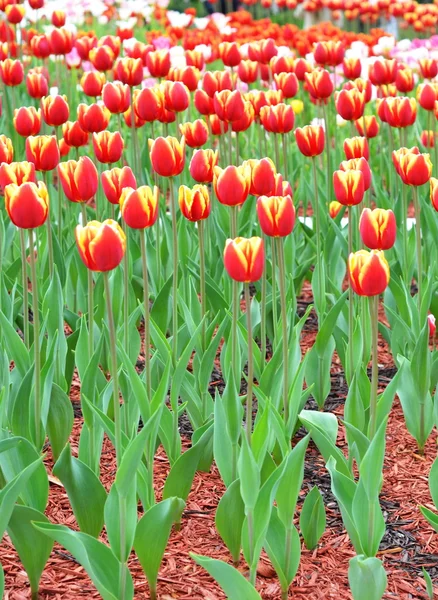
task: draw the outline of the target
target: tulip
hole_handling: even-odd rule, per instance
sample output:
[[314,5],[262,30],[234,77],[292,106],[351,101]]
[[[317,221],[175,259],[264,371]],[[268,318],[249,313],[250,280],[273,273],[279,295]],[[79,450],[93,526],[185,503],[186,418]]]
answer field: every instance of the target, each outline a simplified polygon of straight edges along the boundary
[[310,63],[304,59],[302,58],[298,58],[294,63],[294,72],[297,76],[298,80],[304,82],[305,80],[305,75],[306,73],[310,73],[312,71],[312,67]]
[[413,73],[411,69],[406,68],[404,69],[398,69],[396,77],[395,84],[398,91],[404,94],[411,92],[414,88],[415,84]]
[[102,94],[103,88],[106,82],[106,77],[104,73],[97,71],[89,71],[84,73],[80,81],[80,84],[85,94],[88,96],[97,98]]
[[31,107],[22,107],[14,110],[14,116],[13,121],[14,127],[19,135],[25,137],[37,135],[40,131],[41,127],[41,109],[36,110],[32,105]]
[[392,160],[395,168],[397,172],[400,176],[400,166],[399,168],[401,158],[407,154],[420,154],[418,147],[414,146],[416,147],[408,148],[403,147],[399,149],[392,152]]
[[211,133],[212,135],[217,136],[224,134],[229,130],[229,124],[226,122],[220,120],[217,116],[218,115],[211,115],[209,118]]
[[332,201],[329,205],[329,214],[332,219],[336,218],[337,214],[338,215],[342,208],[342,204],[341,203],[336,201]]
[[257,281],[261,278],[264,266],[264,247],[263,240],[258,237],[246,238],[238,237],[233,240],[228,238],[224,252],[224,264],[229,276],[236,281],[248,283]]
[[214,152],[213,150],[208,149],[206,150],[196,150],[193,154],[189,167],[190,174],[193,179],[199,183],[210,183],[213,181],[214,173],[214,169],[218,162],[218,151]]
[[427,130],[423,130],[420,135],[420,140],[422,145],[427,148],[433,148],[435,144],[435,135],[433,131],[431,130],[425,131]]
[[438,72],[438,64],[436,60],[431,58],[423,58],[418,60],[418,64],[422,76],[426,79],[433,79],[437,76]]
[[215,112],[219,119],[229,122],[236,121],[242,118],[245,111],[245,103],[241,93],[238,91],[223,90],[222,92],[218,92],[215,94],[213,99]]
[[368,162],[369,158],[369,148],[367,139],[364,137],[354,137],[345,139],[343,147],[345,155],[347,160],[364,157]]
[[379,111],[384,110],[384,121],[388,123],[391,127],[404,128],[413,125],[416,119],[417,111],[417,106],[415,98],[403,97],[396,97],[394,98],[390,97],[382,100],[379,106]]
[[72,32],[70,30],[63,28],[56,28],[51,30],[48,36],[49,43],[50,45],[51,53],[59,56],[68,54],[72,50],[74,41]]
[[253,42],[248,45],[248,56],[250,60],[256,61],[263,64],[269,64],[272,58],[278,55],[278,49],[275,42],[272,38],[268,38],[259,41]]
[[344,58],[345,50],[344,44],[340,41],[334,41],[330,40],[328,41],[318,42],[315,47],[313,53],[315,60],[315,62],[321,65],[335,67],[343,62]]
[[55,27],[62,27],[65,25],[66,19],[66,15],[64,11],[60,10],[56,10],[54,11],[53,11],[51,19],[52,23]]
[[24,17],[25,13],[25,7],[21,5],[17,4],[9,4],[4,9],[8,22],[16,25],[20,23]]
[[389,282],[390,274],[389,266],[382,251],[376,250],[369,252],[366,250],[361,250],[350,255],[348,261],[348,270],[350,282],[354,292],[361,296],[367,296],[369,297],[378,295],[384,292]]
[[355,126],[357,131],[359,135],[368,139],[374,138],[378,135],[380,130],[380,126],[375,116],[376,115],[366,115],[355,121]]
[[362,157],[358,159],[349,159],[351,160],[341,162],[340,166],[340,170],[345,171],[354,170],[358,170],[362,172],[364,177],[364,188],[366,192],[370,188],[372,176],[371,171],[369,164],[366,159]]
[[192,124],[187,122],[179,126],[180,132],[183,135],[188,146],[192,148],[198,148],[202,146],[207,142],[208,138],[208,128],[205,122],[197,118]]
[[82,61],[89,61],[89,54],[91,50],[97,46],[97,39],[95,36],[91,37],[85,36],[75,40],[75,47]]
[[344,90],[349,90],[356,89],[360,92],[364,93],[365,99],[365,103],[371,102],[372,94],[372,86],[370,80],[358,78],[354,80],[346,82],[343,87]]
[[151,161],[154,170],[158,175],[166,177],[172,177],[178,175],[183,171],[185,162],[185,140],[183,136],[180,141],[173,137],[159,137],[154,140],[149,139],[149,149]]
[[336,109],[338,113],[344,120],[351,121],[355,121],[363,116],[365,105],[365,96],[363,92],[359,92],[357,89],[347,90],[344,89],[337,93],[335,104],[336,104]]
[[230,206],[237,206],[243,204],[247,198],[251,187],[251,168],[247,165],[238,166],[231,165],[223,169],[216,166],[214,169],[214,175],[213,184],[216,195],[220,203]]
[[430,111],[434,110],[435,101],[438,99],[436,89],[434,85],[430,83],[423,83],[418,86],[417,91],[417,100],[421,107],[426,110]]
[[245,161],[244,165],[248,165],[251,170],[251,181],[249,194],[256,196],[264,196],[273,194],[276,184],[276,169],[273,161],[269,158],[264,158],[260,160],[256,160],[256,159]]
[[114,54],[115,58],[118,58],[121,48],[121,40],[118,36],[114,35],[106,35],[98,40],[98,46],[105,46],[110,48]]
[[293,197],[293,193],[292,188],[289,182],[283,180],[283,176],[278,172],[275,177],[275,185],[271,195],[276,196],[285,196],[289,195],[289,196]]
[[116,163],[121,159],[124,147],[124,142],[120,132],[101,131],[97,133],[93,133],[93,147],[95,155],[98,161],[102,163]]
[[136,58],[125,57],[117,61],[114,70],[115,77],[123,83],[131,87],[139,85],[143,79],[143,63],[140,58],[134,59]]
[[304,109],[304,103],[300,100],[299,100],[296,99],[291,102],[292,109],[295,115],[298,115],[302,113]]
[[43,74],[37,73],[28,73],[26,77],[26,84],[27,92],[32,98],[39,99],[47,95],[48,93],[48,82],[46,78]]
[[204,69],[205,64],[205,60],[204,56],[201,51],[193,50],[186,50],[185,53],[186,62],[188,66],[192,66],[200,70]]
[[91,221],[85,226],[78,225],[75,230],[75,236],[78,249],[81,258],[86,267],[92,271],[103,272],[109,271],[117,267],[122,260],[126,249],[126,237],[122,229],[116,221],[108,219],[101,223],[97,221]]
[[421,186],[428,182],[432,174],[432,165],[429,154],[420,154],[408,153],[399,157],[398,164],[398,172],[404,184],[412,186]]
[[328,71],[324,69],[317,69],[305,75],[305,80],[306,88],[312,97],[319,100],[324,100],[331,96],[334,90],[334,86]]
[[139,128],[145,125],[146,121],[143,120],[139,118],[137,114],[134,109],[134,125],[132,122],[131,116],[132,112],[130,107],[129,106],[128,110],[123,113],[124,120],[127,126],[132,129],[132,127]]
[[365,246],[374,250],[386,250],[391,248],[395,245],[397,227],[394,213],[390,210],[381,209],[377,208],[373,210],[365,207],[360,218],[359,227],[361,238]]
[[15,184],[19,186],[24,183],[29,182],[36,183],[35,165],[26,161],[19,162],[14,162],[10,163],[2,162],[0,165],[0,189],[3,195],[5,187],[10,184]]
[[359,78],[361,74],[362,68],[361,60],[358,58],[344,58],[342,63],[343,67],[343,71],[346,78],[352,80]]
[[270,62],[270,67],[271,71],[274,76],[283,73],[294,73],[294,67],[295,61],[292,56],[274,56]]
[[122,168],[114,168],[110,170],[103,171],[101,175],[102,188],[107,199],[112,205],[118,205],[123,188],[131,188],[135,189],[137,185],[135,176],[130,167],[126,166]]
[[204,91],[210,98],[214,98],[216,92],[220,92],[226,90],[233,90],[233,81],[231,75],[228,71],[206,71],[203,78],[202,86]]
[[58,174],[65,196],[72,202],[86,202],[95,196],[98,188],[98,173],[96,167],[89,157],[80,157],[78,161],[72,160],[58,164]]
[[294,133],[299,150],[304,156],[313,157],[320,155],[324,151],[325,135],[323,127],[319,126],[312,126],[308,125],[302,128],[297,128]]
[[218,49],[220,58],[223,62],[225,66],[231,67],[235,67],[239,64],[241,60],[241,56],[239,46],[236,42],[223,42],[219,44]]
[[121,191],[119,202],[123,219],[128,226],[133,229],[143,229],[148,228],[155,224],[158,216],[159,202],[159,190],[156,185],[153,190],[148,186],[144,185],[136,189],[129,187],[124,187]]
[[110,111],[104,105],[98,104],[93,104],[89,105],[83,104],[79,104],[77,110],[77,118],[79,123],[83,130],[89,133],[96,133],[104,131],[107,127],[109,123],[111,115]]
[[297,76],[293,73],[283,73],[274,75],[274,79],[277,90],[281,90],[283,94],[284,98],[290,99],[294,97],[298,92],[299,86]]
[[163,108],[163,112],[159,115],[158,120],[159,122],[168,124],[176,121],[176,113],[170,111],[165,108]]
[[289,132],[293,129],[295,117],[291,105],[279,104],[275,106],[265,106],[260,109],[260,121],[266,131],[278,134],[284,134]]
[[242,131],[246,131],[252,124],[254,122],[255,116],[254,110],[250,102],[245,102],[245,109],[243,114],[241,118],[237,120],[231,122],[231,127],[232,131],[238,133]]
[[429,314],[427,317],[429,332],[429,336],[433,338],[435,337],[436,329],[436,320],[434,315],[433,314]]
[[261,228],[264,234],[271,237],[284,237],[288,235],[292,232],[295,222],[295,208],[291,196],[260,196],[257,201],[257,213]]
[[112,69],[116,57],[113,51],[109,46],[104,45],[94,48],[89,51],[89,59],[96,70],[100,71],[107,71]]
[[167,77],[171,81],[177,82],[178,81],[184,84],[188,88],[190,92],[197,90],[198,84],[201,77],[201,73],[196,67],[192,66],[187,66],[182,68],[171,68]]
[[47,125],[55,127],[61,126],[63,124],[68,120],[70,110],[66,96],[56,95],[58,96],[46,96],[41,99],[41,108],[42,116]]
[[166,50],[160,50],[148,53],[146,59],[146,65],[152,77],[161,78],[166,77],[169,71],[171,66],[170,57],[170,53]]
[[55,136],[40,135],[38,136],[31,136],[26,139],[26,144],[25,148],[27,161],[28,161],[34,164],[37,171],[49,171],[54,169],[59,164],[60,158],[60,154],[58,144]]
[[259,66],[257,62],[249,60],[241,60],[238,66],[237,72],[239,79],[243,82],[248,84],[253,83],[257,80],[259,70]]
[[24,71],[22,63],[18,60],[13,60],[8,58],[0,62],[0,76],[3,82],[7,86],[16,86],[22,83],[24,76]]
[[40,59],[44,59],[51,55],[51,49],[50,45],[49,40],[46,35],[35,35],[30,41],[30,48],[32,55],[36,58]]
[[13,183],[6,185],[4,189],[5,201],[5,208],[12,222],[18,227],[22,229],[33,229],[43,225],[48,215],[49,207],[49,198],[47,189],[44,183],[40,182],[37,184],[33,182],[27,182],[20,185]]
[[[433,206],[436,211],[438,212],[438,179],[431,177],[430,180],[430,199]],[[1,183],[1,166],[0,168],[0,185]]]
[[66,143],[71,147],[76,147],[76,148],[87,145],[89,140],[89,133],[83,130],[79,122],[77,121],[74,122],[68,121],[62,126],[63,137]]
[[378,86],[391,84],[395,81],[397,72],[397,62],[395,59],[391,60],[380,58],[378,58],[374,63],[370,65],[369,70],[369,78],[373,85]]
[[178,202],[181,212],[186,219],[193,222],[197,222],[208,218],[211,211],[211,202],[207,186],[203,185],[195,185],[192,189],[182,184],[179,188]]
[[186,110],[190,103],[190,94],[188,88],[183,83],[179,82],[165,81],[161,87],[164,97],[164,104],[166,109],[173,112],[182,112]]
[[10,163],[13,161],[14,151],[11,139],[7,137],[2,133],[0,136],[0,163],[4,162],[6,163]]
[[164,95],[162,89],[144,88],[139,93],[133,100],[134,105],[134,109],[138,117],[147,122],[152,122],[159,119],[164,110]]
[[333,183],[336,200],[344,206],[353,206],[361,203],[363,199],[365,190],[364,181],[364,176],[361,170],[350,170],[346,171],[338,170],[333,173]]

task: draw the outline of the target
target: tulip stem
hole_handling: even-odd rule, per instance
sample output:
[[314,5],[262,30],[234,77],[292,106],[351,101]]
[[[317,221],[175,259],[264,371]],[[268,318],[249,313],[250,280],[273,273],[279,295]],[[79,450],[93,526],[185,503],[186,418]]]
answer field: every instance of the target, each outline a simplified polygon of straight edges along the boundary
[[30,254],[31,276],[33,307],[34,340],[33,344],[34,348],[34,408],[35,430],[35,444],[37,448],[39,446],[41,434],[41,385],[40,381],[41,373],[40,347],[39,332],[39,317],[38,284],[35,260],[34,233],[34,229],[29,229],[29,248]]
[[[201,219],[198,223],[199,253],[200,253],[200,290],[201,312],[201,318],[203,321],[206,313],[205,281],[205,255],[204,232],[204,223]],[[202,347],[202,351],[204,354],[206,347],[206,339],[205,322],[203,322],[201,334]]]
[[[237,334],[237,327],[238,315],[240,307],[239,302],[239,297],[238,282],[233,279],[232,286],[232,306],[233,304],[231,339],[231,344],[232,366],[237,393],[240,393],[240,364],[237,366],[237,345],[238,341]],[[234,240],[237,236],[237,206],[231,206],[231,235]]]
[[417,299],[418,305],[419,311],[421,307],[422,275],[422,259],[421,236],[421,212],[420,205],[418,199],[418,190],[416,186],[413,186],[413,197],[415,216],[416,240],[417,266],[417,284],[418,292]]
[[252,420],[253,404],[253,352],[252,345],[253,341],[252,336],[251,311],[251,301],[249,288],[249,284],[245,282],[244,286],[246,313],[247,329],[248,351],[248,370],[247,389],[246,412],[246,435],[249,447],[251,445]]
[[22,264],[22,276],[23,298],[23,328],[24,340],[26,348],[29,349],[29,313],[28,292],[27,263],[26,254],[25,237],[24,230],[20,228],[19,230],[20,236],[20,241]]
[[279,137],[278,133],[273,135],[274,139],[275,161],[277,171],[280,167],[280,156]]
[[124,232],[126,236],[126,250],[124,254],[123,261],[124,289],[124,329],[123,333],[124,339],[124,349],[127,354],[129,353],[129,253],[128,248],[129,240],[128,235],[129,235],[127,226],[124,220],[122,223]]
[[119,467],[122,456],[122,441],[121,418],[121,412],[119,396],[118,373],[117,360],[116,337],[110,289],[108,272],[104,272],[103,275],[107,314],[110,343],[111,373],[113,380],[113,392],[114,414],[115,438],[116,462]]
[[[354,348],[353,344],[354,328],[354,297],[350,279],[349,277],[349,321],[348,325],[349,331],[348,349],[349,353],[349,363],[347,371],[347,379],[349,384],[351,383],[354,360]],[[353,238],[353,207],[349,205],[348,222],[348,250],[347,265],[349,256],[352,254]]]
[[[54,267],[53,249],[52,232],[51,225],[50,210],[46,220],[47,230],[47,244],[48,248],[49,270],[50,277],[52,280]],[[47,171],[43,171],[43,177],[47,190],[49,190],[48,181],[48,176]]]
[[144,333],[145,361],[146,385],[148,400],[150,403],[152,398],[151,381],[150,358],[150,329],[149,306],[149,288],[147,263],[146,240],[146,228],[142,231],[140,231],[140,239],[141,253],[144,294],[144,317],[145,329]]
[[[92,271],[88,268],[88,325],[89,335],[88,339],[89,361],[92,357],[94,352],[94,296],[93,279],[93,275]],[[82,222],[82,226],[85,227],[87,223],[87,219],[86,208],[85,203],[81,203]]]
[[372,333],[372,365],[371,388],[370,404],[369,427],[369,439],[372,440],[375,434],[376,430],[377,406],[378,376],[378,318],[379,296],[377,295],[369,299],[369,304]]
[[437,177],[438,173],[438,150],[437,129],[437,125],[438,119],[434,117],[433,124],[434,122],[433,129],[433,143],[435,160],[434,161],[434,176]]
[[288,165],[287,156],[286,139],[286,134],[282,133],[282,142],[283,162],[284,177],[286,182],[288,182]]
[[282,334],[283,369],[283,395],[284,417],[285,424],[287,424],[289,417],[289,370],[288,347],[288,326],[287,315],[286,292],[286,278],[284,258],[284,247],[281,237],[276,237],[276,248],[278,257],[279,271],[279,283],[281,310]]
[[[58,241],[61,248],[62,248],[62,244],[63,240],[62,239],[62,197],[63,199],[62,191],[62,187],[59,177],[58,179]],[[60,139],[59,132],[59,126],[55,126],[55,135],[58,146]]]
[[[331,198],[331,179],[332,181],[331,172],[330,147],[329,124],[327,110],[326,106],[323,100],[322,105],[322,109],[325,128],[326,153],[327,155],[326,159],[327,179],[326,183],[327,189],[327,196],[326,200],[327,204],[330,204]],[[315,164],[315,157],[313,157],[313,161]]]
[[172,342],[173,358],[175,364],[177,360],[178,346],[178,300],[177,296],[178,290],[178,246],[177,227],[176,206],[174,188],[174,177],[169,177],[170,193],[171,215],[172,223],[173,245],[173,264],[172,307],[172,315],[173,337]]
[[135,87],[131,86],[130,91],[131,125],[132,139],[133,161],[133,169],[136,175],[142,184],[142,179],[140,171],[140,163],[138,154],[138,143],[137,132],[135,124],[134,99],[133,97],[134,93],[134,88]]
[[232,149],[233,149],[232,130],[231,124],[228,124],[228,130],[229,146],[228,150],[229,154],[229,165],[233,165],[234,164],[232,154],[233,154]]
[[[260,326],[261,360],[260,369],[262,373],[265,365],[266,357],[266,348],[267,344],[266,337],[266,307],[267,285],[267,281],[266,268],[263,270],[261,286],[261,321]],[[265,245],[266,245],[266,237],[264,233],[262,233],[262,237]]]
[[272,304],[273,326],[272,354],[273,354],[276,337],[276,332],[278,323],[277,310],[277,301],[276,278],[276,261],[275,242],[273,237],[271,237],[271,252],[272,274]]
[[[312,165],[315,197],[314,202],[314,215],[316,231],[317,264],[318,274],[318,285],[319,289],[318,291],[319,295],[325,294],[323,286],[322,268],[321,259],[321,241],[319,201],[318,192],[317,176],[316,165],[316,157],[312,157]],[[318,315],[321,320],[322,315]]]

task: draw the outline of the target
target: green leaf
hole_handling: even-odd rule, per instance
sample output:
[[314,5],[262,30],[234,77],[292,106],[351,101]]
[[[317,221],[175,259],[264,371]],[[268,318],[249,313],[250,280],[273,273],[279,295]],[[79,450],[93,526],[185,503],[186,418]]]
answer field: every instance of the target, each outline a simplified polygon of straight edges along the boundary
[[434,596],[433,587],[433,583],[431,577],[424,567],[422,567],[422,570],[423,574],[426,584],[426,589],[428,596],[430,600],[433,600],[433,594]]
[[289,455],[286,460],[284,469],[278,485],[277,491],[275,496],[278,510],[278,517],[286,529],[290,527],[293,522],[294,515],[299,492],[302,484],[304,473],[304,460],[307,447],[309,440],[309,434],[297,444]]
[[431,469],[429,473],[429,486],[433,502],[436,508],[438,509],[438,458],[436,458],[433,463]]
[[68,495],[72,509],[81,531],[94,537],[98,537],[102,529],[104,522],[104,507],[107,496],[105,489],[96,475],[87,465],[78,459],[74,458],[71,454],[70,444],[67,444],[58,459],[53,469],[53,474],[60,479],[64,486]]
[[217,392],[214,404],[213,444],[214,458],[220,474],[223,481],[226,486],[230,486],[233,480],[233,447],[227,427],[226,415],[223,404],[223,400]]
[[295,527],[291,524],[288,531],[278,516],[278,511],[275,506],[272,511],[270,522],[266,536],[265,548],[270,559],[278,576],[283,593],[286,593],[298,569],[301,555],[301,545],[299,535]]
[[362,555],[358,555],[351,559],[349,563],[348,576],[350,587],[354,600],[381,600],[387,586],[387,577],[382,562],[378,559],[374,557],[366,558]]
[[[104,600],[119,600],[121,596],[120,592],[122,567],[110,548],[88,534],[71,530],[66,526],[40,522],[35,522],[34,527],[66,548],[84,568]],[[128,568],[124,565],[125,590],[123,596],[127,600],[133,600],[134,592],[132,578]]]
[[238,570],[222,561],[190,553],[190,555],[194,561],[205,569],[219,584],[229,600],[261,600],[260,596],[253,586],[249,582]]
[[181,519],[182,512],[185,506],[185,502],[179,498],[175,497],[170,497],[150,508],[139,521],[137,526],[134,543],[134,547],[142,568],[146,575],[151,591],[156,591],[157,580],[159,568],[167,545],[171,530],[173,524],[177,522]]
[[20,505],[15,505],[13,512],[9,521],[7,530],[13,544],[25,569],[29,579],[31,590],[35,595],[38,591],[40,578],[53,547],[53,542],[40,532],[33,527],[32,521],[41,521],[49,523],[47,517],[42,513],[32,508]]
[[235,480],[230,485],[222,497],[217,507],[215,518],[216,527],[225,544],[229,550],[236,565],[239,562],[242,532],[242,527],[245,516],[245,508],[240,491],[240,484],[239,480]]
[[438,514],[435,513],[429,509],[423,506],[419,506],[420,510],[425,519],[427,520],[434,530],[438,533]]
[[319,541],[325,530],[326,524],[326,514],[323,500],[320,491],[315,485],[307,495],[302,507],[300,517],[300,529],[304,539],[306,546],[309,550],[315,549]]
[[240,491],[245,507],[246,514],[255,507],[259,492],[261,480],[260,475],[260,468],[257,463],[251,448],[248,443],[246,435],[242,435],[242,444],[238,464],[238,469],[240,481]]
[[74,417],[72,404],[69,398],[61,388],[57,384],[52,385],[50,404],[47,422],[47,432],[50,442],[52,450],[53,458],[56,461],[68,440],[72,430]]
[[[119,491],[115,483],[111,487],[105,503],[104,513],[105,519],[105,526],[112,551],[118,560],[123,563],[127,561],[133,545],[137,523],[137,492],[136,477],[131,477],[130,490],[125,490],[123,496]],[[123,526],[124,535],[123,546],[120,539],[121,523],[122,517],[124,521]]]
[[0,309],[0,328],[4,338],[7,351],[9,358],[13,361],[21,376],[24,377],[30,367],[30,359],[29,352],[12,324]]

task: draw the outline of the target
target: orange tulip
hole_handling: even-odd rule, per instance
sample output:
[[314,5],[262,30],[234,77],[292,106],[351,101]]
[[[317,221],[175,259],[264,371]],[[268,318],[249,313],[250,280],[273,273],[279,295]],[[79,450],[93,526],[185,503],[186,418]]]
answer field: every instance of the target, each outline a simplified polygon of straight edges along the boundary
[[369,148],[367,139],[364,137],[354,137],[345,139],[343,147],[345,155],[347,160],[364,157],[368,162],[369,158]]
[[261,229],[265,235],[272,237],[284,237],[290,234],[294,228],[295,220],[295,208],[291,196],[287,195],[285,196],[260,196],[257,201],[257,213]]
[[159,119],[165,109],[164,108],[164,95],[162,90],[157,88],[144,88],[133,98],[134,109],[138,117],[147,122],[152,122]]
[[93,48],[89,51],[89,59],[96,70],[100,71],[107,71],[113,68],[116,57],[112,49],[106,45]]
[[104,131],[108,126],[111,115],[110,111],[104,105],[98,104],[87,105],[82,103],[78,105],[77,112],[77,118],[79,123],[83,130],[89,133],[96,133]]
[[422,154],[409,153],[398,156],[398,167],[397,171],[402,180],[406,185],[415,186],[421,186],[428,182],[432,174],[432,165],[429,154]]
[[247,198],[251,187],[251,168],[245,164],[238,167],[233,165],[228,166],[224,169],[216,166],[214,169],[214,175],[213,184],[216,195],[220,203],[230,206],[237,206],[243,204]]
[[207,142],[208,138],[208,128],[205,122],[199,119],[198,119],[191,123],[187,122],[179,126],[180,132],[183,135],[188,146],[192,148],[198,148],[202,146]]
[[35,165],[26,161],[22,161],[20,162],[14,162],[10,163],[2,162],[0,165],[0,189],[2,193],[7,185],[14,183],[19,186],[23,183],[30,182],[36,182]]
[[143,79],[143,61],[139,58],[124,57],[118,60],[115,65],[114,70],[115,77],[123,83],[131,87],[139,85]]
[[278,134],[284,134],[289,132],[293,129],[295,117],[295,115],[291,106],[281,103],[275,106],[265,106],[260,109],[260,121],[266,131]]
[[89,71],[84,73],[80,81],[80,84],[84,92],[88,96],[96,98],[102,94],[103,88],[106,82],[106,77],[103,72],[95,71]]
[[37,135],[40,131],[41,127],[41,109],[36,110],[32,105],[31,107],[22,107],[14,110],[14,116],[13,121],[14,127],[19,135],[25,137]]
[[343,205],[339,202],[335,201],[331,201],[329,205],[329,213],[330,217],[334,219],[338,215],[341,210]]
[[86,202],[95,196],[98,188],[98,173],[96,167],[89,157],[80,157],[78,161],[71,160],[58,164],[58,174],[65,196],[72,202]]
[[343,71],[346,78],[352,80],[359,78],[361,74],[362,68],[361,60],[358,58],[343,58]]
[[384,121],[388,123],[391,127],[403,128],[413,125],[416,119],[417,111],[417,106],[415,98],[403,97],[390,97],[382,100],[379,106],[379,114],[382,109],[384,112]]
[[218,50],[219,52],[219,57],[223,62],[225,66],[231,67],[235,67],[239,64],[241,60],[241,56],[239,46],[236,42],[223,42],[219,44]]
[[335,67],[343,62],[344,59],[345,49],[343,42],[339,41],[328,40],[326,41],[318,42],[315,46],[313,53],[315,60],[315,62],[321,65]]
[[[438,179],[431,177],[430,180],[430,199],[433,206],[436,211],[438,211]],[[0,185],[1,183],[1,166],[0,168]]]
[[435,102],[438,98],[437,97],[437,93],[435,85],[430,83],[423,83],[418,86],[417,91],[417,100],[421,107],[426,110],[430,111],[434,110]]
[[122,189],[119,201],[122,216],[125,222],[130,228],[137,229],[144,229],[150,227],[155,224],[158,216],[159,202],[159,190],[156,185],[153,190],[148,186],[144,185],[136,189],[126,187]]
[[37,184],[33,182],[27,182],[20,185],[13,183],[6,185],[4,189],[5,201],[5,207],[12,222],[18,227],[22,229],[32,229],[43,225],[48,215],[49,207],[49,198],[47,189],[44,183],[40,182]]
[[333,173],[333,183],[336,200],[344,206],[353,206],[361,203],[363,199],[365,190],[364,183],[364,177],[362,172],[358,170],[350,170],[346,171],[338,170]]
[[379,134],[380,126],[375,116],[376,115],[366,115],[355,121],[355,126],[357,131],[360,136],[370,139],[375,137]]
[[60,158],[60,154],[58,144],[55,136],[40,135],[38,136],[31,136],[26,139],[26,159],[30,162],[34,164],[37,171],[49,171],[54,169],[59,164]]
[[396,77],[395,84],[398,91],[404,94],[411,92],[414,88],[415,84],[414,78],[412,70],[408,68],[398,69]]
[[185,162],[185,140],[183,136],[179,142],[175,137],[159,137],[154,140],[149,139],[149,149],[151,161],[154,170],[158,175],[166,177],[172,177],[178,175],[183,171]]
[[274,79],[277,90],[281,90],[283,94],[284,98],[289,99],[294,97],[298,92],[299,88],[298,79],[294,73],[283,73],[274,75]]
[[239,79],[243,82],[248,84],[253,83],[257,80],[259,71],[259,66],[257,62],[249,60],[241,60],[238,66],[237,72]]
[[47,95],[48,93],[48,82],[46,78],[43,74],[37,73],[28,73],[26,77],[26,84],[27,92],[32,98],[39,99]]
[[204,185],[194,185],[192,189],[182,184],[179,188],[178,202],[183,216],[190,221],[195,222],[206,219],[210,215],[211,209],[211,203],[208,188]]
[[165,81],[161,87],[164,97],[164,105],[167,110],[174,112],[182,112],[186,110],[190,103],[190,94],[188,88],[181,82]]
[[93,271],[104,272],[110,271],[118,266],[122,260],[126,250],[126,237],[122,229],[116,221],[108,219],[101,223],[97,221],[91,221],[85,226],[78,225],[75,230],[75,236],[78,249],[81,258],[87,268]]
[[397,227],[394,213],[390,210],[381,209],[377,208],[373,210],[364,207],[359,224],[359,228],[362,241],[368,248],[376,250],[386,250],[391,248],[395,245]]
[[362,157],[358,159],[351,159],[347,161],[342,161],[339,168],[343,171],[358,170],[362,172],[364,177],[364,188],[366,192],[370,188],[372,176],[371,171],[369,164],[365,158]]
[[361,296],[375,296],[384,292],[389,282],[390,276],[390,269],[382,251],[376,250],[369,252],[366,250],[361,250],[357,252],[350,254],[348,261],[348,269],[350,282],[354,292]]
[[239,238],[227,240],[224,252],[224,264],[229,276],[236,281],[248,283],[257,281],[261,278],[264,267],[264,245],[263,240],[259,237],[246,238],[238,237]]
[[218,160],[218,152],[208,149],[206,150],[196,150],[193,154],[189,167],[190,174],[193,179],[199,183],[210,183],[213,181],[214,171],[214,167],[217,166]]
[[435,59],[427,58],[422,58],[424,59],[419,59],[418,64],[422,76],[426,79],[433,79],[437,76],[438,72],[438,64]]
[[374,63],[370,65],[369,70],[369,78],[374,86],[378,86],[391,84],[391,83],[395,82],[397,71],[397,62],[395,59],[391,60],[385,59],[379,57]]
[[243,116],[245,111],[245,102],[241,93],[237,91],[224,90],[215,94],[213,99],[215,112],[219,119],[229,122],[240,120]]
[[57,127],[65,123],[68,119],[70,110],[66,96],[56,95],[58,96],[46,96],[41,99],[41,106],[42,116],[47,125]]
[[108,170],[102,172],[101,177],[102,188],[107,199],[110,203],[115,205],[119,204],[120,197],[123,189],[126,188],[131,188],[135,189],[137,185],[135,176],[130,167],[126,166],[122,168],[115,168]]
[[311,157],[319,155],[324,151],[325,137],[325,133],[323,127],[319,126],[312,126],[308,125],[302,128],[297,128],[294,133],[299,150],[304,156]]
[[97,133],[93,133],[93,147],[95,155],[98,161],[102,163],[117,163],[121,158],[124,147],[124,142],[120,132],[101,131]]
[[269,158],[263,158],[260,160],[254,159],[245,161],[244,165],[250,166],[251,172],[251,181],[249,194],[256,196],[261,196],[270,195],[274,192],[276,184],[276,169],[273,161]]
[[169,52],[166,50],[159,50],[148,53],[146,59],[146,65],[148,69],[151,76],[154,77],[161,78],[166,77],[171,67],[170,56]]
[[22,83],[24,76],[24,71],[22,63],[18,60],[13,60],[8,58],[0,62],[0,76],[3,82],[7,86],[16,86]]
[[305,73],[305,86],[311,96],[318,100],[327,99],[333,92],[334,86],[328,71],[324,69],[316,69],[309,73]]
[[77,121],[73,122],[67,121],[62,127],[63,138],[68,145],[76,148],[87,145],[89,140],[89,133],[83,130],[79,122]]

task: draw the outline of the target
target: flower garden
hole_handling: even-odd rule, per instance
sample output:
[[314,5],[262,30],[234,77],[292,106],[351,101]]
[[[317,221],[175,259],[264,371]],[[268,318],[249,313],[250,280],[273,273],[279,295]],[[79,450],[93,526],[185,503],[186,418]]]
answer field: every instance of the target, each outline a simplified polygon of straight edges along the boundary
[[9,600],[66,599],[305,600],[432,600],[438,595],[438,428],[436,320],[438,307],[438,5],[407,2],[340,0],[247,0],[238,11],[221,14],[219,5],[167,6],[167,2],[65,2],[0,0],[0,266],[0,595]]

